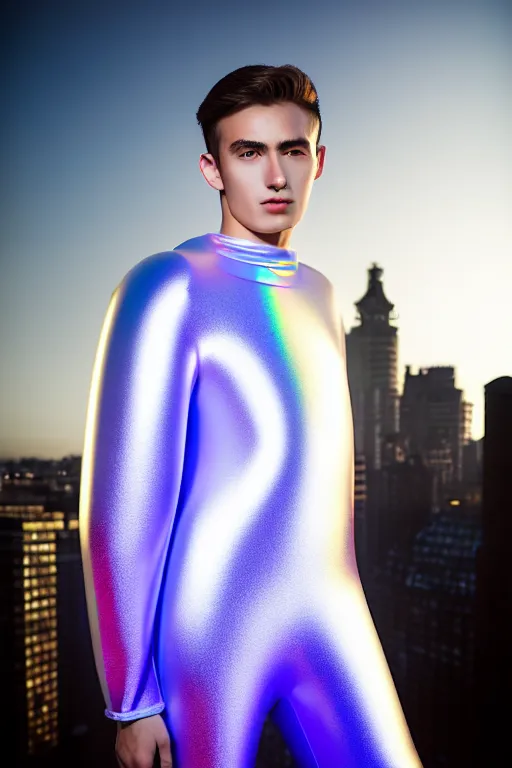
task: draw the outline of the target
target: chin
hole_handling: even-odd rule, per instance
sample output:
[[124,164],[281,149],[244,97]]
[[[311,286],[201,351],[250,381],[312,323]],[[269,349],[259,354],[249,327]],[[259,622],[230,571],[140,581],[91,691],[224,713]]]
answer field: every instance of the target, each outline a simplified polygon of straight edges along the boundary
[[269,214],[264,221],[256,223],[251,229],[253,231],[268,234],[276,234],[286,230],[293,229],[298,222],[293,218],[284,214],[283,215],[275,214]]

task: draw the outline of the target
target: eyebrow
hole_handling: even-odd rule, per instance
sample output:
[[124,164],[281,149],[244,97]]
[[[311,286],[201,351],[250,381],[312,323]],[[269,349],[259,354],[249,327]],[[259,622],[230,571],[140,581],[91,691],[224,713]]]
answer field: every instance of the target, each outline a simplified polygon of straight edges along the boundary
[[[268,150],[268,145],[262,142],[246,139],[238,139],[230,144],[229,151],[232,155],[243,148],[249,150],[249,149],[260,150],[264,152]],[[285,151],[293,148],[300,147],[310,150],[310,142],[305,138],[299,137],[294,139],[282,141],[276,147],[278,151]]]

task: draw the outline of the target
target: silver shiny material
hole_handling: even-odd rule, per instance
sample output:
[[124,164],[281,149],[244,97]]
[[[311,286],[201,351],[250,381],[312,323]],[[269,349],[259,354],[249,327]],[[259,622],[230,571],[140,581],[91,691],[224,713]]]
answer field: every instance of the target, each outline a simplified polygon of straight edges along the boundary
[[352,415],[346,372],[344,337],[332,284],[321,273],[298,261],[294,251],[211,233],[139,262],[126,276],[112,296],[100,338],[91,385],[84,449],[80,505],[80,532],[90,625],[97,668],[110,718],[124,721],[161,712],[171,735],[175,768],[253,768],[263,721],[270,711],[301,766],[319,768],[410,768],[420,766],[361,587],[354,554],[353,527],[354,460]]

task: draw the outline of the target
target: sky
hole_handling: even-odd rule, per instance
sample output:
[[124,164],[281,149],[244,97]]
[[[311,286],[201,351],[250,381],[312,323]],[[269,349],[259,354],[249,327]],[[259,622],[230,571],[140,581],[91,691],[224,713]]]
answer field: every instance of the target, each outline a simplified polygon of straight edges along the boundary
[[512,23],[512,5],[504,0],[431,0],[286,3],[128,2],[30,2],[13,3],[2,32],[2,83],[0,237],[0,457],[39,456],[46,459],[82,453],[88,393],[99,334],[112,291],[131,267],[150,254],[171,249],[188,238],[220,229],[219,195],[202,178],[197,161],[205,148],[194,114],[209,89],[228,72],[248,64],[295,64],[311,77],[319,93],[326,157],[323,176],[314,182],[310,205],[289,242],[300,260],[322,271],[336,286],[346,332],[355,324],[355,304],[365,292],[372,262],[382,266],[385,291],[397,314],[400,387],[406,366],[453,365],[456,369],[456,384],[474,405],[473,438],[481,438],[484,430],[484,387],[491,379],[512,374]]

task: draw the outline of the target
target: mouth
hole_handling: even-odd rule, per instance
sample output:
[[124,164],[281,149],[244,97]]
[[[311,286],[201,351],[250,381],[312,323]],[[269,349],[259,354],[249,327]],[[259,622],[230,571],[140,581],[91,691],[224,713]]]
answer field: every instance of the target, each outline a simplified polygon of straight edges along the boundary
[[274,213],[278,213],[285,212],[287,208],[293,201],[289,199],[279,198],[273,198],[261,203],[266,207],[268,211]]

